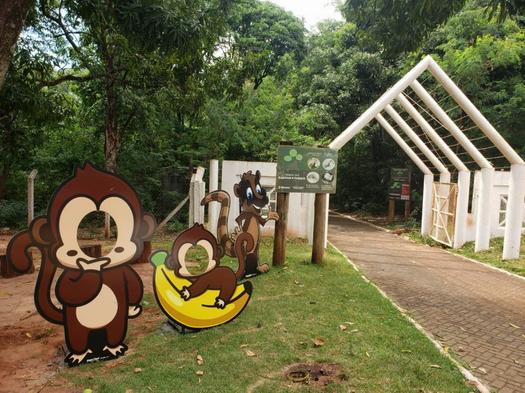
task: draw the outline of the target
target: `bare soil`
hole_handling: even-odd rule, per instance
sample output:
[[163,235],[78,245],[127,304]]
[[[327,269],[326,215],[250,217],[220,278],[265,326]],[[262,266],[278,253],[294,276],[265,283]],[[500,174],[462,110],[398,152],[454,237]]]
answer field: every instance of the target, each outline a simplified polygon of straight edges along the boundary
[[332,363],[296,363],[298,364],[293,364],[287,367],[284,372],[284,377],[293,384],[301,385],[300,384],[313,386],[321,389],[327,387],[328,385],[341,383],[349,378],[343,373],[340,365]]
[[[40,257],[38,251],[34,252],[35,272],[8,279],[0,277],[0,393],[25,392],[71,392],[76,391],[59,372],[65,370],[63,359],[65,355],[63,348],[64,340],[62,326],[52,324],[44,320],[36,311],[33,299],[34,288],[40,265]],[[136,342],[142,336],[150,331],[160,317],[154,309],[145,309],[143,315],[130,323],[134,329],[134,335],[131,341]],[[152,293],[152,267],[148,264],[136,264],[132,267],[141,275],[144,285],[145,293]],[[0,253],[3,253],[11,236],[7,235],[0,235]],[[85,241],[82,243],[93,243],[93,241]]]

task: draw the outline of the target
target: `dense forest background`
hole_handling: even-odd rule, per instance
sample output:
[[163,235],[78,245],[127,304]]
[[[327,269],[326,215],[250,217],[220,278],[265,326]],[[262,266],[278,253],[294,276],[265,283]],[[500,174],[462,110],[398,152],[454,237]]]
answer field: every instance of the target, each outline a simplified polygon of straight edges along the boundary
[[[24,4],[23,28],[12,57],[2,55],[2,66],[8,67],[0,94],[0,227],[21,227],[25,225],[26,175],[35,167],[39,172],[36,184],[36,211],[43,211],[54,188],[71,173],[74,166],[87,160],[124,176],[137,188],[146,208],[161,218],[182,199],[190,170],[196,165],[208,166],[209,159],[274,160],[279,140],[300,144],[326,145],[424,55],[431,54],[521,155],[525,155],[525,27],[524,7],[522,0],[456,0],[441,2],[426,0],[349,0],[340,5],[345,22],[325,21],[314,32],[306,30],[301,20],[272,3],[255,0],[19,0],[11,2]],[[341,150],[337,196],[332,197],[332,205],[343,209],[379,212],[385,209],[390,167],[412,166],[394,142],[378,127],[371,127]]]

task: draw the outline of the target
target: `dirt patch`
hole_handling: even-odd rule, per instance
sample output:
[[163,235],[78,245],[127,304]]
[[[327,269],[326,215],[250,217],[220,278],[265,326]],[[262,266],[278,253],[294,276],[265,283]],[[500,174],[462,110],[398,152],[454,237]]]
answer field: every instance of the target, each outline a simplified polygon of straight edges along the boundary
[[285,369],[284,374],[285,379],[295,385],[308,385],[320,388],[324,388],[331,384],[339,384],[348,380],[347,375],[342,370],[340,365],[333,363],[297,363],[289,366]]

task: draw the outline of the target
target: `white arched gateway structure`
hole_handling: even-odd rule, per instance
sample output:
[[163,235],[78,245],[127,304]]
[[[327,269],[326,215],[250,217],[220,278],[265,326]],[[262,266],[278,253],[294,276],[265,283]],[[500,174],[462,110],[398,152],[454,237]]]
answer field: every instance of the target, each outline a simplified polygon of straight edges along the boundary
[[[504,233],[503,259],[519,258],[521,239],[524,223],[525,177],[525,162],[431,57],[427,56],[384,94],[330,144],[330,148],[339,150],[361,131],[376,122],[389,134],[424,174],[424,183],[421,233],[455,248],[460,248],[467,240],[475,240],[475,251],[488,250],[491,237]],[[430,92],[424,85],[431,86]],[[471,179],[471,172],[476,175]]]

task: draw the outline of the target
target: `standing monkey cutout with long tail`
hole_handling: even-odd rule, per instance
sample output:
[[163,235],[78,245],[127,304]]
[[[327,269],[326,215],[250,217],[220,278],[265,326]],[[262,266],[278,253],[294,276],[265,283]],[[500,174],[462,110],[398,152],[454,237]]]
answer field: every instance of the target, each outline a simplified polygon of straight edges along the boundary
[[201,205],[206,205],[213,201],[221,202],[221,207],[219,219],[217,225],[217,235],[220,245],[222,255],[226,254],[227,256],[235,257],[235,250],[234,246],[236,238],[240,233],[249,233],[254,240],[253,247],[247,250],[245,277],[250,277],[262,273],[266,273],[269,269],[268,264],[259,264],[259,250],[261,235],[260,227],[272,220],[276,221],[279,220],[279,216],[276,212],[270,211],[267,218],[262,217],[261,211],[269,202],[267,193],[260,183],[261,175],[258,169],[254,175],[252,171],[245,172],[241,178],[240,182],[234,185],[234,193],[239,198],[240,213],[236,220],[238,227],[235,233],[230,234],[228,231],[228,218],[231,200],[229,194],[225,191],[220,190],[214,191],[209,194],[201,201]]
[[[34,295],[37,311],[49,322],[63,325],[66,344],[70,352],[64,359],[69,366],[79,365],[93,358],[115,358],[124,354],[128,347],[124,343],[127,330],[128,318],[136,318],[142,311],[140,303],[143,293],[143,286],[140,276],[128,265],[141,256],[144,246],[144,241],[150,239],[155,227],[155,219],[150,214],[144,213],[137,194],[128,183],[114,174],[98,170],[88,163],[83,167],[77,168],[74,175],[61,184],[51,199],[46,216],[37,217],[32,222],[29,229],[12,237],[7,250],[8,261],[16,271],[23,273],[31,267],[32,262],[27,253],[29,247],[37,247],[41,252],[42,260]],[[78,227],[84,217],[95,211],[105,212],[114,219],[118,233],[113,249],[106,255],[96,258],[87,255],[82,251],[77,238]],[[55,305],[51,299],[52,282],[58,268],[63,269],[55,285],[56,297],[61,306]]]

